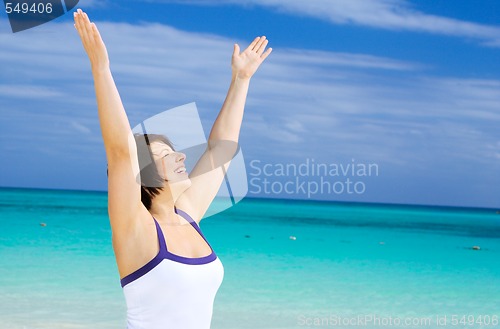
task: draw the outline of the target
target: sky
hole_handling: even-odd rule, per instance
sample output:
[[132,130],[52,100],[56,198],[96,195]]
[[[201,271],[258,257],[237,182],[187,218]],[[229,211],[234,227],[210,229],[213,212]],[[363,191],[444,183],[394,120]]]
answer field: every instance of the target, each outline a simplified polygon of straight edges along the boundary
[[[132,126],[168,109],[195,101],[206,137],[222,104],[231,79],[230,62],[234,42],[245,48],[255,36],[266,35],[273,51],[252,79],[240,137],[240,144],[246,166],[249,197],[283,198],[361,202],[500,208],[500,2],[495,0],[423,0],[415,1],[393,0],[187,0],[139,0],[135,1],[83,0],[78,4],[98,26],[108,50],[113,75]],[[106,161],[100,131],[90,66],[69,13],[43,25],[13,34],[4,10],[0,14],[0,163],[1,167],[0,186],[92,190],[106,190]],[[312,173],[315,166],[329,170]]]

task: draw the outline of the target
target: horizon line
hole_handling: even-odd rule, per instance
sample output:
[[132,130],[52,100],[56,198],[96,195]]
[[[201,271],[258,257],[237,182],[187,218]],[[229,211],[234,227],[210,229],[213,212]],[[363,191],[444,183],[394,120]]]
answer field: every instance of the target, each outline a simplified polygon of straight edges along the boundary
[[[316,202],[314,203],[328,203],[347,204],[379,206],[411,207],[434,208],[454,208],[461,209],[490,210],[494,211],[498,214],[500,214],[500,206],[495,208],[488,207],[470,206],[445,205],[419,204],[396,203],[382,202],[369,202],[331,200],[313,199],[300,199],[273,197],[254,197],[246,196],[242,199],[264,200],[285,201]],[[5,186],[1,185],[0,189],[15,189],[38,190],[61,191],[86,192],[93,193],[91,192],[103,193],[107,193],[107,190],[87,190],[64,188],[33,187],[27,187]]]

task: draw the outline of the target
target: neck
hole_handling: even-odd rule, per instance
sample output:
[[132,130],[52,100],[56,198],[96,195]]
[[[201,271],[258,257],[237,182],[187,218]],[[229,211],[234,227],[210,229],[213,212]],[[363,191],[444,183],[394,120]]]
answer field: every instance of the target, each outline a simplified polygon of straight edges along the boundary
[[149,211],[156,219],[164,223],[167,223],[173,225],[180,224],[178,217],[174,210],[176,199],[173,199],[171,193],[165,188],[161,193],[157,195],[153,198],[151,207]]

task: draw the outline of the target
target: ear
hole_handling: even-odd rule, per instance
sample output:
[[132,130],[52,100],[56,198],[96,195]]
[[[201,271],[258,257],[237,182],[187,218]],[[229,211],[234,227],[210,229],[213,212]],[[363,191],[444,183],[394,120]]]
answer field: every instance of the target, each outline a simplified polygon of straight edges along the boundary
[[163,159],[160,159],[162,166],[162,172],[164,176],[164,181],[168,182],[167,178],[166,180],[167,175],[166,174],[166,170]]

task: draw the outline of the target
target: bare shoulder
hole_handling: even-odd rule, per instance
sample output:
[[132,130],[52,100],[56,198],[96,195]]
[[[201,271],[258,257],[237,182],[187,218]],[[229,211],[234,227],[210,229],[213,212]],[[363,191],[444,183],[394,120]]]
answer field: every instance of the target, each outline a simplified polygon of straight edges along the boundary
[[121,278],[133,272],[149,261],[157,253],[158,244],[154,243],[156,231],[155,225],[151,215],[147,209],[144,207],[139,210],[134,222],[127,230],[122,227],[116,228],[112,228],[112,239],[113,247],[118,268]]

